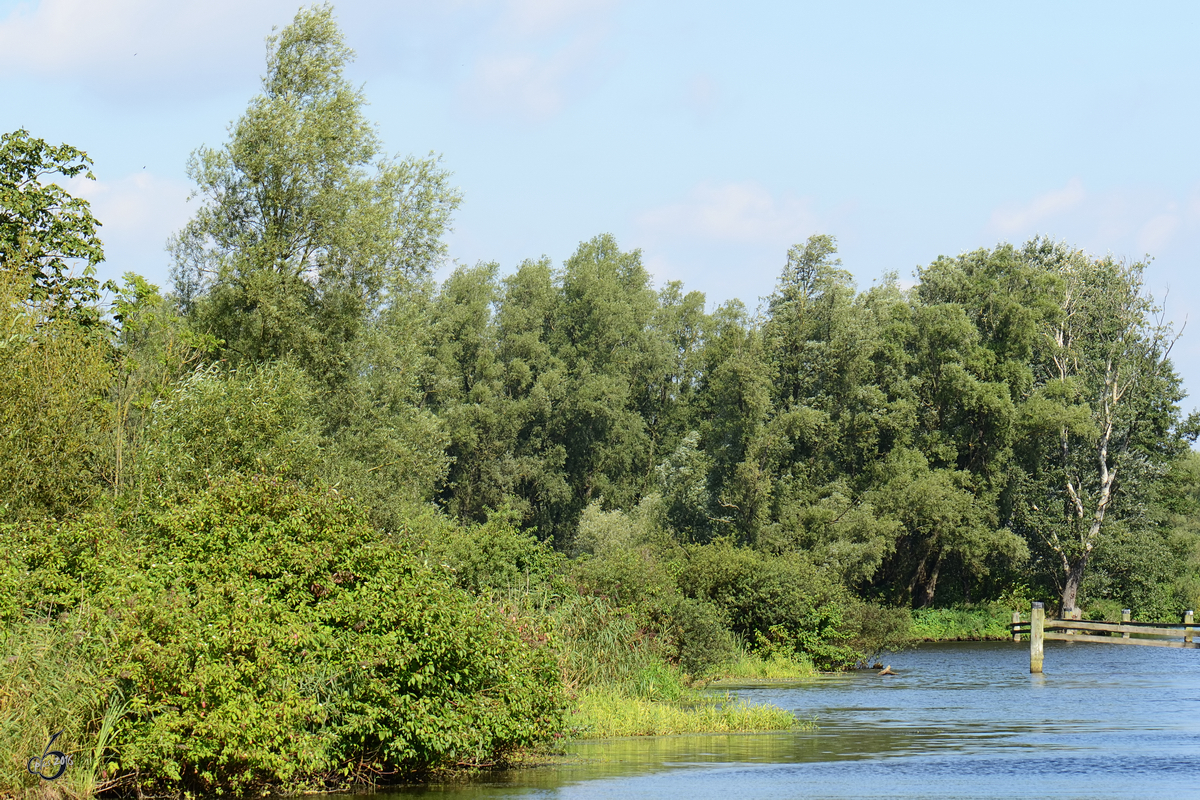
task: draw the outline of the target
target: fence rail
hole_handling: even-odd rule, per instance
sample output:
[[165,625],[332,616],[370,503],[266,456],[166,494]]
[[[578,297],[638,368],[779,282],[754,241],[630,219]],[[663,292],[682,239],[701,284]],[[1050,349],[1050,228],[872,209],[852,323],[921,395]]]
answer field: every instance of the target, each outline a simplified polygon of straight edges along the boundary
[[1023,635],[1028,635],[1030,642],[1030,673],[1042,673],[1044,640],[1185,648],[1193,649],[1200,648],[1200,643],[1196,642],[1193,610],[1186,611],[1182,623],[1152,623],[1131,621],[1129,609],[1123,610],[1121,622],[1086,621],[1076,618],[1045,618],[1043,603],[1035,602],[1032,607],[1029,621],[1021,621],[1019,613],[1015,612],[1010,627],[1014,641],[1020,642]]

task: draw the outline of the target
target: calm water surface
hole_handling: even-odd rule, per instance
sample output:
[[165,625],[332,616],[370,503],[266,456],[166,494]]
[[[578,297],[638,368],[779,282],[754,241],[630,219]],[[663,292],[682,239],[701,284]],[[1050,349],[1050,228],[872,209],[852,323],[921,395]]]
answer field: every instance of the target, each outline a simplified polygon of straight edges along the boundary
[[1045,675],[1029,676],[1027,643],[958,643],[924,646],[886,658],[899,675],[879,678],[874,672],[824,677],[801,684],[735,690],[744,699],[775,704],[818,723],[816,731],[788,734],[659,737],[575,743],[570,764],[509,772],[475,783],[426,787],[393,793],[396,799],[433,795],[446,800],[482,800],[486,798],[676,798],[712,800],[807,798],[1200,798],[1200,650],[1046,642]]

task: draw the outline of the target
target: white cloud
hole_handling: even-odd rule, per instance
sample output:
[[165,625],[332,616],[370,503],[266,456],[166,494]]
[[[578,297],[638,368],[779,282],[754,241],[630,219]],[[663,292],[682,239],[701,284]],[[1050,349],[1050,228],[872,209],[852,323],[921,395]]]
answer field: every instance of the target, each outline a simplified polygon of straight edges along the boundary
[[42,0],[35,5],[23,2],[0,21],[0,78],[17,75],[72,79],[103,95],[132,94],[150,87],[180,89],[182,82],[190,92],[221,76],[239,75],[262,64],[264,35],[274,26],[289,23],[298,5],[294,0],[257,0],[253,4],[232,0],[177,0],[167,3],[156,0]]
[[80,176],[69,180],[64,187],[70,194],[89,200],[94,217],[102,224],[99,234],[104,245],[108,277],[115,277],[126,271],[134,271],[145,275],[154,282],[162,282],[166,279],[167,256],[164,252],[165,240],[186,223],[193,209],[187,204],[191,186],[184,182],[161,177],[143,171],[111,181],[91,181]]
[[993,212],[990,227],[993,232],[1004,236],[1025,232],[1079,206],[1088,197],[1079,178],[1072,178],[1064,188],[1039,195],[1026,204],[998,209]]
[[1181,220],[1179,214],[1170,208],[1167,212],[1154,217],[1140,226],[1137,236],[1137,242],[1140,250],[1145,253],[1151,253],[1164,250],[1169,244],[1175,233],[1180,228]]
[[1063,188],[1036,196],[1027,203],[1003,207],[992,211],[986,231],[1016,241],[1037,235],[1050,235],[1099,253],[1111,252],[1118,256],[1137,259],[1147,254],[1163,254],[1171,251],[1185,241],[1193,241],[1200,232],[1200,195],[1195,192],[1186,197],[1161,187],[1118,186],[1101,192],[1086,192],[1079,178],[1074,178]]
[[531,52],[515,53],[480,57],[467,89],[474,110],[499,114],[515,114],[536,120],[545,119],[559,112],[573,93],[573,85],[592,62],[598,52],[597,36],[586,36],[572,40],[569,44],[544,57]]
[[697,185],[685,200],[646,211],[636,221],[651,236],[677,236],[717,241],[759,244],[800,241],[816,229],[817,222],[810,200],[786,193],[777,197],[760,184],[753,181],[717,185],[707,182]]
[[608,55],[605,48],[612,30],[611,17],[616,4],[610,0],[585,0],[581,3],[562,0],[509,0],[501,6],[494,24],[480,35],[481,53],[475,57],[469,76],[461,88],[461,94],[471,112],[487,115],[511,116],[536,121],[552,117],[595,84]]

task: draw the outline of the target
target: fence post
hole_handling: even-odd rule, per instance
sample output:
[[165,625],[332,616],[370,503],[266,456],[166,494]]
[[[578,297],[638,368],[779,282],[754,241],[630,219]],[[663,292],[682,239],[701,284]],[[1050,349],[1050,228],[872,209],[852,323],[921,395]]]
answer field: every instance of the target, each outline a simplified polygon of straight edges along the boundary
[[1030,662],[1030,674],[1038,674],[1042,673],[1043,664],[1044,606],[1042,602],[1033,602],[1031,611]]
[[1021,636],[1016,627],[1021,621],[1020,614],[1017,610],[1012,613],[1012,622],[1013,626],[1012,633],[1012,640],[1015,642],[1021,642]]
[[[1122,616],[1121,620],[1123,624],[1131,621],[1131,609],[1122,609]],[[1126,639],[1130,638],[1130,632],[1123,632],[1121,637]]]
[[1185,643],[1192,643],[1194,631],[1192,627],[1194,623],[1194,614],[1192,610],[1185,611],[1184,619],[1185,629],[1184,639]]

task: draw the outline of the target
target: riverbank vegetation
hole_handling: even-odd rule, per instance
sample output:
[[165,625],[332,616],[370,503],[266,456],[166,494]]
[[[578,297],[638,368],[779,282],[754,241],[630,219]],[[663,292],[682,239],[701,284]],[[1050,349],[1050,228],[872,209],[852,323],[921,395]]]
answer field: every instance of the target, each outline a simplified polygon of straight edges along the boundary
[[1174,339],[1142,285],[1143,268],[1043,239],[936,259],[905,289],[895,274],[860,292],[837,257],[834,238],[817,234],[784,254],[777,289],[756,312],[735,299],[716,306],[676,281],[655,287],[638,253],[600,234],[563,262],[458,265],[441,284],[433,281],[459,195],[437,158],[388,158],[342,70],[350,57],[329,7],[315,7],[271,38],[263,88],[221,146],[200,148],[188,162],[199,208],[170,244],[175,270],[166,292],[134,274],[103,286],[93,276],[104,255],[96,219],[54,181],[90,174],[87,154],[16,131],[0,139],[0,702],[1,793],[33,792],[41,780],[24,768],[51,740],[74,760],[55,789],[75,798],[100,793],[210,794],[334,788],[500,764],[571,736],[781,728],[798,723],[780,710],[697,698],[696,688],[715,678],[791,678],[856,667],[918,638],[988,637],[1031,598],[1106,615],[1126,605],[1141,619],[1171,619],[1200,600],[1200,458],[1189,449],[1200,423],[1180,411],[1181,388],[1168,356]]

